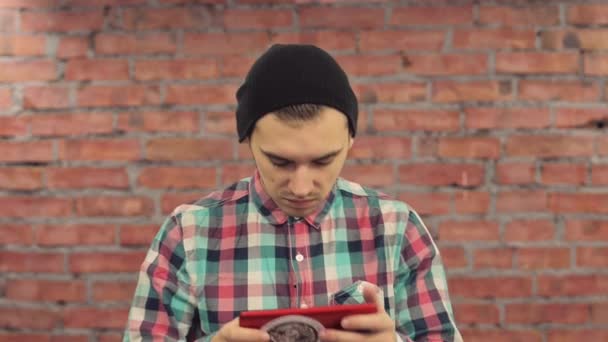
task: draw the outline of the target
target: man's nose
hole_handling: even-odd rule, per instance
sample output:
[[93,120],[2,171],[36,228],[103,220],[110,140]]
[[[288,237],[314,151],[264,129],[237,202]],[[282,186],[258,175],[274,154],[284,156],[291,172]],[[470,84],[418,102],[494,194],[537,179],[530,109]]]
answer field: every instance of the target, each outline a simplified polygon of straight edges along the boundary
[[292,176],[289,183],[289,189],[292,194],[298,197],[307,197],[313,190],[313,181],[311,172],[304,166],[299,166],[295,171]]

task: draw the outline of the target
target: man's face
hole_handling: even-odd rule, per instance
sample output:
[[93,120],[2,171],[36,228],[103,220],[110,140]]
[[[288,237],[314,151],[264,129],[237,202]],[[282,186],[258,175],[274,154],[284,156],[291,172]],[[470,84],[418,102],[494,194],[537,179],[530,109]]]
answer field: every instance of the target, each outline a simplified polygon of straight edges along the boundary
[[288,215],[302,217],[314,212],[321,205],[332,188],[341,171],[353,141],[349,133],[346,116],[335,109],[323,107],[318,117],[311,120],[295,122],[282,121],[275,114],[268,114],[258,120],[249,140],[250,147],[265,190],[279,207]]

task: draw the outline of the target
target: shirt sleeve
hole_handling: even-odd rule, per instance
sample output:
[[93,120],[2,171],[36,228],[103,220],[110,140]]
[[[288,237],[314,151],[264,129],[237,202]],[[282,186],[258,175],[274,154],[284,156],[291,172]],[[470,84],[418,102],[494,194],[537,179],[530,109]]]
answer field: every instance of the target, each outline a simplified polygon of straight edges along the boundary
[[122,341],[150,341],[155,340],[170,341],[185,340],[188,335],[197,306],[190,284],[186,266],[186,260],[181,226],[175,216],[172,216],[165,221],[152,243],[141,266],[124,336]]
[[416,212],[410,209],[408,215],[400,258],[395,277],[395,297],[397,332],[404,341],[462,341],[462,338],[456,326],[449,297],[445,272],[439,252],[429,232]]

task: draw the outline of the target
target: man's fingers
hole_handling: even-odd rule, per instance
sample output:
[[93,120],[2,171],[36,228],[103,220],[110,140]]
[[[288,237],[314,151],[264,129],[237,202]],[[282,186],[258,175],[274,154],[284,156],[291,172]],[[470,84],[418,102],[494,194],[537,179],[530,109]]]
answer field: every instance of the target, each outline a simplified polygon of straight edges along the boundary
[[377,331],[381,331],[389,329],[394,329],[395,327],[394,321],[387,314],[383,312],[384,313],[373,314],[359,315],[355,315],[349,316],[342,320],[342,326],[344,329],[351,330],[368,331],[372,332]]
[[232,342],[265,342],[270,341],[270,337],[266,332],[256,329],[240,327],[239,323],[238,318],[228,323],[220,330],[220,334],[223,341]]
[[322,332],[320,337],[322,342],[354,342],[365,341],[365,335],[359,333],[347,331],[337,330],[331,329],[327,329]]
[[365,299],[366,303],[376,303],[379,313],[384,311],[384,300],[383,296],[382,291],[379,287],[371,283],[365,282],[362,284],[363,288],[362,290],[364,299]]

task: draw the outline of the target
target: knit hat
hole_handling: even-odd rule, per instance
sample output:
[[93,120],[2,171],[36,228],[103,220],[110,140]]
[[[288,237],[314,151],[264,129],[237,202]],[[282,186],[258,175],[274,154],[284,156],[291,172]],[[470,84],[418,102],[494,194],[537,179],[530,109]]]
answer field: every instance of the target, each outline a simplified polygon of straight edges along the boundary
[[264,115],[290,105],[307,104],[327,105],[341,112],[347,116],[350,130],[353,137],[356,132],[358,112],[357,99],[350,85],[346,74],[333,57],[323,50],[313,45],[287,44],[275,44],[268,49],[253,65],[247,75],[244,82],[236,93],[238,104],[236,112],[238,134],[240,143],[249,136],[256,122]]

